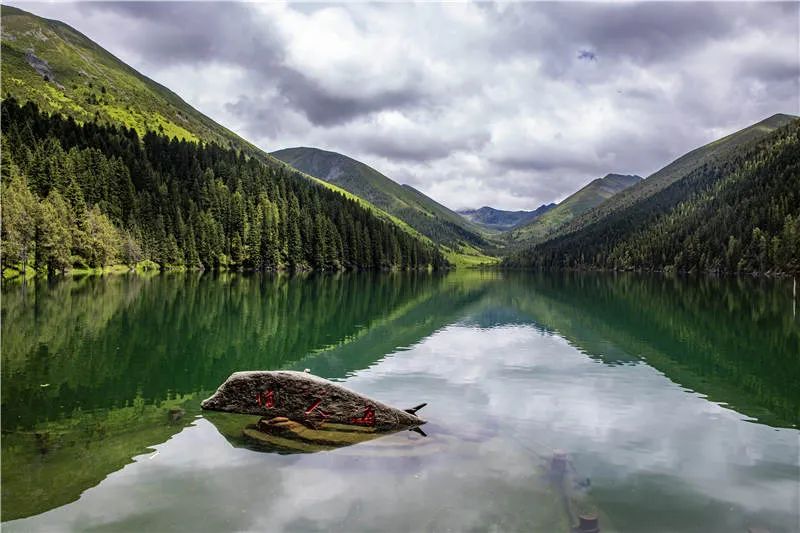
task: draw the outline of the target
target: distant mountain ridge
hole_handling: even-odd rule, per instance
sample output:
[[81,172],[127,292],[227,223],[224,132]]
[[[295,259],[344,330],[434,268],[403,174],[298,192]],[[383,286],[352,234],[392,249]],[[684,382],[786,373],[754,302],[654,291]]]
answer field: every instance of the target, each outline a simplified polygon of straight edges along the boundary
[[501,210],[486,206],[476,209],[461,210],[456,212],[468,220],[492,230],[504,231],[523,224],[530,222],[534,220],[556,206],[556,203],[544,204],[538,208],[532,211],[519,210],[515,211]]
[[465,244],[472,246],[482,246],[487,244],[481,228],[462,217],[453,211],[433,200],[409,185],[401,185],[368,165],[342,154],[311,147],[295,147],[272,152],[272,156],[310,175],[342,188],[357,196],[366,200],[402,220],[416,230],[438,243],[453,247]]
[[511,230],[508,237],[511,242],[538,242],[544,240],[551,234],[557,231],[577,217],[597,207],[610,198],[641,181],[641,177],[637,175],[607,174],[606,176],[594,180],[559,203],[552,209],[528,223],[521,224]]

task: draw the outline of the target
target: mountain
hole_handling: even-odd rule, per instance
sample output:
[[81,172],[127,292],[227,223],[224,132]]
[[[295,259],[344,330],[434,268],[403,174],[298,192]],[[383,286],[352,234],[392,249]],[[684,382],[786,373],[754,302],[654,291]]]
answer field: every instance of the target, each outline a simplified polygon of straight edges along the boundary
[[797,118],[787,114],[776,114],[748,127],[689,152],[630,188],[594,209],[586,212],[560,228],[554,236],[567,234],[600,220],[618,211],[628,207],[663,190],[692,172],[704,166],[729,157],[745,147],[761,139]]
[[[10,95],[22,102],[34,102],[43,112],[67,115],[80,122],[91,121],[133,128],[141,138],[148,130],[189,141],[213,142],[242,152],[258,159],[270,166],[284,167],[284,164],[190,106],[172,91],[138,72],[73,28],[59,21],[41,18],[20,9],[3,5],[0,9],[2,17],[2,96]],[[396,224],[417,238],[422,236],[400,220],[342,189],[307,175],[310,180],[343,194],[356,201],[382,219]]]
[[190,106],[172,91],[136,71],[76,30],[60,21],[44,19],[19,9],[3,5],[1,10],[3,26],[2,37],[2,79],[3,96],[9,93],[21,102],[32,101],[44,112],[66,114],[81,122],[96,120],[102,123],[112,123],[134,128],[141,137],[147,131],[155,131],[171,137],[193,141],[200,140],[245,150],[251,154],[267,157],[262,151]]
[[545,204],[532,211],[509,211],[496,209],[486,206],[477,209],[456,211],[458,213],[471,222],[490,230],[505,231],[517,226],[531,222],[556,206],[555,202],[549,204]]
[[573,231],[553,237],[507,259],[506,266],[566,269],[662,270],[684,272],[698,271],[728,273],[800,272],[800,119],[787,115],[775,115],[748,128],[691,152],[624,192],[585,215]]
[[339,153],[306,147],[298,147],[274,151],[272,156],[310,175],[340,187],[371,203],[404,221],[413,228],[438,243],[453,247],[464,245],[473,246],[484,246],[488,244],[480,227],[474,224],[410,186],[399,184],[368,165]]
[[44,19],[15,8],[2,6],[3,183],[4,205],[3,246],[5,267],[23,267],[33,258],[37,268],[54,274],[72,266],[97,267],[123,260],[134,264],[145,258],[163,267],[179,267],[323,270],[439,267],[445,261],[431,241],[397,218],[339,188],[306,175],[281,163],[188,105],[174,93],[137,72],[80,33],[60,22]]
[[609,174],[602,178],[595,179],[587,185],[565,199],[543,215],[528,223],[520,225],[512,230],[508,235],[510,241],[524,241],[537,242],[545,239],[551,234],[564,227],[577,217],[591,210],[622,191],[638,183],[643,179],[639,176],[633,175]]

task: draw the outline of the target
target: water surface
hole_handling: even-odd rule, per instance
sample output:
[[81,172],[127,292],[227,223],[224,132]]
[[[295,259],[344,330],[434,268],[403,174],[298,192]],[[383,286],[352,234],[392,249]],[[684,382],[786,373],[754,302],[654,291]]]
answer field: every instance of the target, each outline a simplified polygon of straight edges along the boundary
[[[299,278],[233,275],[116,276],[3,288],[2,307],[2,518],[5,531],[185,531],[568,531],[577,513],[596,513],[604,531],[743,531],[756,526],[775,532],[800,528],[800,356],[800,319],[793,315],[789,282],[601,275],[534,275],[475,272],[447,275],[342,275]],[[396,406],[409,407],[427,400],[425,438],[410,431],[334,451],[305,454],[262,453],[245,444],[233,417],[203,414],[198,404],[234,370],[305,368]],[[552,460],[565,453],[571,469],[567,489],[552,484]]]

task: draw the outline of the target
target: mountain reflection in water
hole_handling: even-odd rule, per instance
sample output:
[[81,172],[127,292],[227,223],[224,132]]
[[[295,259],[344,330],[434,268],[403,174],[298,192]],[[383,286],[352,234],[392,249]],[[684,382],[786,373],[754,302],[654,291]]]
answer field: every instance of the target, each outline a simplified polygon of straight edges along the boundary
[[[272,529],[333,529],[358,522],[365,529],[435,529],[566,530],[570,527],[546,472],[561,449],[576,471],[569,483],[600,516],[604,531],[676,530],[737,531],[757,526],[786,532],[798,524],[798,415],[800,408],[800,333],[787,282],[771,280],[649,277],[630,275],[555,275],[470,272],[445,275],[350,275],[295,277],[220,275],[109,276],[4,288],[2,304],[2,518],[8,531],[48,528],[171,529],[170,523],[199,530],[256,529],[270,516]],[[428,438],[406,432],[310,454],[254,454],[240,424],[229,432],[224,421],[199,411],[199,402],[235,370],[306,369],[392,404],[410,405],[427,400]],[[235,486],[257,493],[268,486],[269,504],[243,496],[226,511],[213,504]],[[300,512],[307,497],[316,502],[310,515]]]

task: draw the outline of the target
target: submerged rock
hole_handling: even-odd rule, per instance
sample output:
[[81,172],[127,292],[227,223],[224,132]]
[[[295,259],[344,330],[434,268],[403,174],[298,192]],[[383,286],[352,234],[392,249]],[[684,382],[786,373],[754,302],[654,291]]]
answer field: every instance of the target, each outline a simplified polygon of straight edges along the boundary
[[339,424],[369,428],[378,431],[393,431],[420,426],[426,422],[413,413],[422,406],[406,411],[397,409],[352,391],[330,381],[304,372],[286,371],[251,371],[233,373],[211,397],[202,402],[201,408],[208,410],[257,415],[270,418],[281,417],[313,427],[323,424]]
[[394,431],[378,431],[369,427],[330,423],[322,423],[313,427],[281,417],[263,418],[253,415],[246,415],[218,412],[206,412],[204,416],[232,446],[258,452],[282,454],[309,454],[336,451],[341,458],[376,459],[401,459],[424,456],[444,452],[456,436],[438,433],[433,436],[428,436],[418,428]]

